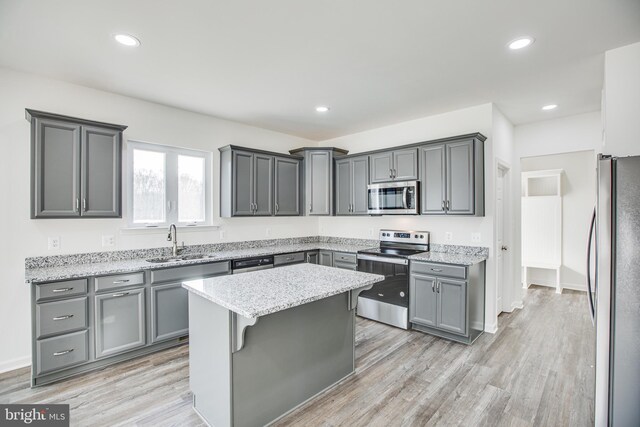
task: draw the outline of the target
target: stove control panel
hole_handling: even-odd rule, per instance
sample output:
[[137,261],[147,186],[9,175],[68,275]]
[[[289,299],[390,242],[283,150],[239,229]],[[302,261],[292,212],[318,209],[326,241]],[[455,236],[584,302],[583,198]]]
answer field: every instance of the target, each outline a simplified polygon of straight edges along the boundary
[[392,230],[381,229],[379,235],[380,242],[410,243],[413,244],[420,244],[425,245],[429,244],[429,232],[425,231]]

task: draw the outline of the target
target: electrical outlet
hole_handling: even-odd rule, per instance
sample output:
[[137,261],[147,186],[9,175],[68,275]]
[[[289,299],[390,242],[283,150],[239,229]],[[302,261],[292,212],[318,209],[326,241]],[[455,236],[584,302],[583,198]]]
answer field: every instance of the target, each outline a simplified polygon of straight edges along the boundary
[[474,243],[480,243],[481,241],[481,234],[478,232],[473,232],[475,233],[471,233],[471,241]]
[[445,232],[445,241],[450,242],[453,240],[453,233],[451,232]]
[[60,248],[60,237],[49,237],[48,240],[48,250],[59,250]]
[[270,228],[268,226],[265,230],[265,236],[268,237],[270,236],[271,232]]
[[374,237],[374,230],[375,229],[371,228],[369,230],[369,237]]
[[220,230],[220,239],[223,240],[226,238],[226,231],[224,230]]
[[112,235],[103,235],[102,238],[102,247],[113,247],[115,244],[115,237]]

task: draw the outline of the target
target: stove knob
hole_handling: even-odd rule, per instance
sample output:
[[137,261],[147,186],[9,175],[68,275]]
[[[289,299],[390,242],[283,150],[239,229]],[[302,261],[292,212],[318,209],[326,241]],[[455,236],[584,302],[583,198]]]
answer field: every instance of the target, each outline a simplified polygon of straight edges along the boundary
[[414,235],[415,238],[418,238],[418,235]]
[[420,235],[421,240],[423,237],[424,239],[424,235]]

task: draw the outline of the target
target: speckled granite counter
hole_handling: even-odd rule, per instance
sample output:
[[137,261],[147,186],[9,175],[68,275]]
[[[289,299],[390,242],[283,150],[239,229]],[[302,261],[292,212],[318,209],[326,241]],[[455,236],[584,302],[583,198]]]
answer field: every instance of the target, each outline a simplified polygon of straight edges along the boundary
[[[115,251],[27,258],[25,262],[25,283],[43,282],[132,272],[175,267],[179,266],[231,260],[304,251],[327,250],[351,253],[377,246],[379,242],[372,240],[313,236],[309,237],[240,242],[217,244],[187,246],[183,255],[196,254],[207,254],[207,258],[161,263],[150,263],[146,259],[171,255],[168,247],[148,249]],[[431,251],[409,257],[411,260],[463,265],[473,265],[488,258],[488,249],[483,247],[431,244]]]
[[[207,258],[161,263],[150,263],[146,259],[171,255],[168,248],[161,248],[52,256],[48,257],[27,258],[25,265],[25,283],[43,282],[104,275],[116,274],[197,264],[295,252],[317,250],[327,250],[353,253],[373,246],[377,242],[358,239],[316,238],[315,243],[311,237],[298,239],[282,239],[267,241],[236,242],[232,244],[202,245],[188,246],[184,254],[207,254]],[[257,246],[261,242],[265,246]]]
[[370,273],[358,272],[312,264],[303,263],[289,266],[234,275],[230,275],[191,281],[183,283],[183,287],[194,293],[227,309],[251,319],[266,315],[371,285],[384,280],[384,276]]

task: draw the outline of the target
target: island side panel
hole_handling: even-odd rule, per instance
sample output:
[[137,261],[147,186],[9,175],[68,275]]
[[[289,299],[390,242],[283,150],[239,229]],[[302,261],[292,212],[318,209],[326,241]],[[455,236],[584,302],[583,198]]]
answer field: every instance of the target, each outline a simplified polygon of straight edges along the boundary
[[209,425],[218,426],[232,426],[231,357],[231,315],[228,310],[189,291],[189,358],[190,386],[194,396],[193,408],[206,420]]
[[233,355],[233,391],[234,427],[264,425],[278,418],[315,395],[354,372],[355,311],[348,308],[348,292],[338,295],[262,317],[256,324],[246,329],[244,347]]

